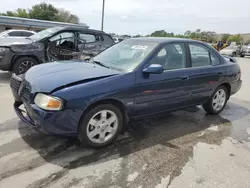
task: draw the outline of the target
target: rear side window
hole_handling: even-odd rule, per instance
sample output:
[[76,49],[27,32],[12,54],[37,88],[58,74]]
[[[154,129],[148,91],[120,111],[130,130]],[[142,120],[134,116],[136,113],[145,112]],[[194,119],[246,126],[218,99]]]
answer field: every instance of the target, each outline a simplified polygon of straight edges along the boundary
[[27,32],[23,31],[22,34],[22,36],[27,37],[28,37],[34,34],[30,32]]
[[191,55],[192,67],[208,66],[211,65],[210,61],[210,57],[209,52],[207,48],[201,45],[197,44],[189,44],[190,54]]
[[219,65],[220,63],[220,61],[218,57],[210,50],[206,47],[202,45],[198,44],[189,44],[190,54],[191,55],[192,67],[196,67],[207,66],[214,65],[212,66]]
[[92,43],[96,42],[100,40],[100,37],[97,36],[93,34],[80,33],[79,35],[80,39],[86,41],[86,43]]
[[219,65],[220,64],[220,60],[219,59],[215,54],[211,53],[210,52],[211,61],[212,65]]
[[17,37],[21,37],[22,36],[22,32],[17,31],[13,31],[7,34],[10,36]]
[[[103,39],[105,44],[111,45],[114,44],[114,41],[110,36],[106,35],[102,35]],[[121,40],[119,39],[118,39],[119,41]]]

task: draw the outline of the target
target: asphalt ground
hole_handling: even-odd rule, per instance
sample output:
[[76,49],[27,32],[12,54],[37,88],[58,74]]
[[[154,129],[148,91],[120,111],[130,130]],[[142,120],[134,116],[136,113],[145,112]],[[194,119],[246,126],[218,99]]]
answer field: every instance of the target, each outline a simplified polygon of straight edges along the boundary
[[127,130],[118,139],[114,144],[106,148],[99,150],[88,149],[80,146],[78,140],[43,135],[36,132],[18,119],[12,108],[13,100],[9,86],[10,73],[0,72],[0,188],[51,188],[123,188],[127,187],[136,188],[211,188],[250,188],[250,87],[250,58],[237,58],[243,73],[242,77],[243,81],[242,89],[236,95],[232,96],[225,109],[220,115],[212,116],[205,113],[201,107],[196,107],[131,122]]

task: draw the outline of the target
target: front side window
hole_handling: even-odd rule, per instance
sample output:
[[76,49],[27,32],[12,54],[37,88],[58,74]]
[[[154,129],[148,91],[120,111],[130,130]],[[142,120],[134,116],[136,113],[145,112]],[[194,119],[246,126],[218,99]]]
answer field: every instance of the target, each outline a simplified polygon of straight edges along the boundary
[[190,54],[191,55],[192,67],[208,66],[211,65],[210,60],[209,52],[207,48],[199,44],[189,44]]
[[163,47],[154,57],[150,62],[150,64],[159,64],[163,66],[165,70],[171,70],[185,68],[186,64],[186,58],[185,49],[185,45],[181,43],[182,44],[168,44]]
[[74,33],[72,32],[65,32],[58,34],[49,39],[51,45],[58,46],[68,49],[73,49],[74,47],[74,38],[75,40]]
[[143,61],[158,44],[153,42],[132,39],[130,40],[125,40],[105,50],[93,58],[93,61],[99,62],[103,64],[108,67],[123,71],[130,72],[131,72],[139,65],[143,62]]

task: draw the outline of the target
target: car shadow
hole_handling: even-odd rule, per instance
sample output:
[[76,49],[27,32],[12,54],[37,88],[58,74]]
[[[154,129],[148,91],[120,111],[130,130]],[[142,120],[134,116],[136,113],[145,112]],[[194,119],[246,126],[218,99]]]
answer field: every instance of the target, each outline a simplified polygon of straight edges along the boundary
[[[110,146],[100,149],[93,149],[87,148],[81,145],[78,140],[74,139],[43,135],[26,126],[20,120],[18,127],[21,137],[25,144],[19,144],[21,140],[12,141],[11,145],[7,144],[5,149],[10,153],[21,151],[28,146],[32,148],[39,154],[39,158],[28,161],[18,168],[2,174],[2,178],[6,178],[21,172],[34,169],[48,163],[62,167],[62,170],[52,176],[47,176],[31,184],[30,188],[40,187],[41,183],[44,187],[49,187],[54,181],[66,178],[70,171],[74,169],[83,168],[92,165],[102,165],[117,159],[122,160],[122,169],[117,176],[116,182],[123,187],[127,187],[126,179],[130,173],[129,164],[131,159],[136,160],[132,156],[139,156],[141,161],[136,161],[137,165],[141,165],[132,168],[142,168],[145,159],[149,165],[150,164],[154,166],[160,163],[164,162],[164,166],[161,166],[161,173],[163,170],[165,175],[170,175],[170,182],[181,173],[183,167],[194,155],[193,150],[194,146],[199,142],[216,145],[220,145],[225,138],[235,136],[242,139],[250,137],[244,134],[246,131],[244,126],[249,126],[247,118],[250,112],[248,108],[249,102],[233,100],[235,102],[229,102],[224,111],[219,115],[208,115],[199,107],[188,108],[183,110],[170,113],[157,115],[139,120],[130,122],[123,134]],[[87,176],[92,179],[95,183],[94,187],[101,187],[106,180],[101,179],[97,183],[95,177]],[[142,175],[146,179],[148,178],[147,173]],[[83,181],[84,177],[80,177],[79,181]],[[74,183],[79,182],[72,179]],[[156,160],[151,161],[152,157]]]
[[[118,157],[123,157],[138,151],[146,149],[160,144],[177,150],[180,146],[173,143],[171,141],[182,137],[203,131],[212,126],[217,126],[226,124],[229,125],[223,132],[219,134],[218,139],[216,144],[220,144],[221,140],[225,137],[230,135],[230,126],[232,126],[231,121],[239,120],[249,114],[249,110],[246,108],[230,102],[230,106],[225,109],[226,117],[231,117],[230,121],[226,118],[219,115],[208,115],[201,109],[197,107],[187,109],[171,113],[158,115],[153,117],[149,117],[144,119],[130,122],[123,134],[119,136],[117,140],[111,145],[105,148],[95,150],[83,147],[76,139],[66,138],[61,138],[39,134],[31,130],[31,133],[27,135],[27,131],[22,126],[19,130],[23,140],[31,147],[38,151],[42,158],[49,163],[55,161],[55,159],[60,152],[64,152],[66,149],[74,147],[75,150],[82,150],[83,152],[87,150],[91,151],[91,154],[86,156],[81,157],[67,164],[62,164],[62,167],[72,169],[83,165],[87,165],[91,163],[96,163],[99,161],[103,162],[105,159],[109,160],[109,157],[118,154]],[[56,144],[59,144],[52,149],[47,149]],[[63,155],[71,155],[71,152],[67,153]],[[198,135],[193,139],[198,139]]]
[[10,72],[0,72],[0,84],[8,84],[11,76],[13,74]]

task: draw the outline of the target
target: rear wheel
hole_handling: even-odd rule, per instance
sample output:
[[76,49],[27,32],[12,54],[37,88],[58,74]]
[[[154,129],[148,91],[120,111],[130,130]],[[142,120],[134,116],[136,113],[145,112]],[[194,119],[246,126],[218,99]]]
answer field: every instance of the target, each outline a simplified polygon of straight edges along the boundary
[[229,95],[228,90],[225,86],[222,85],[217,88],[209,100],[203,106],[204,110],[208,113],[211,114],[218,114],[225,108],[228,98]]
[[246,56],[242,54],[239,56],[243,58]]
[[21,74],[25,73],[25,72],[33,66],[37,65],[38,63],[36,59],[29,57],[20,57],[22,58],[18,58],[14,63],[13,70],[14,73],[18,75]]
[[121,131],[123,127],[123,116],[120,110],[115,106],[111,104],[104,104],[95,107],[88,112],[85,116],[80,123],[79,128],[78,134],[79,138],[82,143],[95,148],[99,148],[104,147],[110,144],[114,141]]

